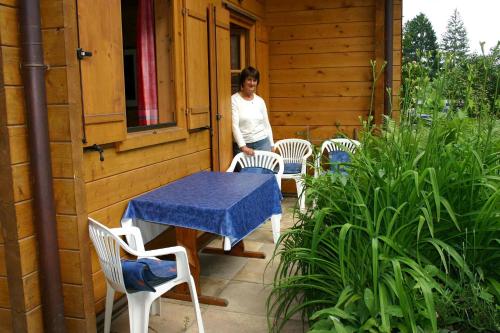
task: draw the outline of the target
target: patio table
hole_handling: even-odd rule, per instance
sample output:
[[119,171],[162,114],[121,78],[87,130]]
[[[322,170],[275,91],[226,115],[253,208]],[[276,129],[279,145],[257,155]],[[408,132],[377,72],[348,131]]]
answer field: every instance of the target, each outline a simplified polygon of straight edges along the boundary
[[[217,305],[227,305],[227,300],[203,295],[199,287],[200,266],[197,252],[209,242],[214,234],[226,237],[230,240],[230,248],[226,245],[225,249],[206,248],[204,252],[259,258],[265,258],[264,253],[244,250],[243,238],[256,229],[269,218],[276,219],[281,219],[281,193],[274,175],[264,174],[251,174],[216,172],[199,172],[166,185],[135,198],[130,201],[122,219],[122,225],[137,225],[139,221],[146,223],[162,224],[176,227],[176,240],[178,244],[184,246],[187,250],[191,272],[197,286],[200,302]],[[189,299],[188,289],[184,285],[166,296],[185,300]],[[207,232],[202,237],[198,237],[199,231]]]

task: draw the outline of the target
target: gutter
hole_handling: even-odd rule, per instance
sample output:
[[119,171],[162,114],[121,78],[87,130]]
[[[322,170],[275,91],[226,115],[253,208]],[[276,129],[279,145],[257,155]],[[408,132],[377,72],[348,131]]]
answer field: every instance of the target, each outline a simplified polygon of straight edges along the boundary
[[[387,63],[385,68],[384,103],[384,114],[389,116],[392,112],[392,102],[393,76],[393,12],[393,0],[385,0],[385,54]],[[387,92],[387,89],[390,89],[390,96]]]
[[39,0],[19,0],[19,6],[22,52],[22,69],[29,138],[31,173],[34,207],[34,221],[37,235],[39,266],[39,274],[44,332],[51,332],[62,333],[66,332],[64,313],[63,298],[57,237],[56,220],[54,197],[52,183],[52,175],[48,128],[48,118],[46,100],[45,73],[46,67],[43,61],[40,8]]

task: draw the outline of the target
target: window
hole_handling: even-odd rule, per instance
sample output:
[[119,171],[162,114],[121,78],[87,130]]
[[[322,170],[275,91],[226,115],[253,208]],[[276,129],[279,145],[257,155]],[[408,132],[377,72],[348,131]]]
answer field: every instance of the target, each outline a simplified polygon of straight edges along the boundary
[[239,77],[240,73],[244,68],[248,66],[249,60],[249,51],[248,53],[249,45],[248,41],[249,39],[249,30],[243,27],[233,23],[231,23],[230,28],[230,46],[231,68],[231,85],[232,95],[240,90],[239,83]]
[[125,83],[126,119],[128,132],[132,132],[159,127],[176,126],[172,60],[173,56],[172,43],[172,9],[170,0],[151,0],[147,1],[131,0],[121,0],[124,77]]

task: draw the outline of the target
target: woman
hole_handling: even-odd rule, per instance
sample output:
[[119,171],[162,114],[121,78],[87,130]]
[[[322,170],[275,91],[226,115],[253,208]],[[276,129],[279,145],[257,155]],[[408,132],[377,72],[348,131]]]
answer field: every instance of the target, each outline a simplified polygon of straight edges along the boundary
[[238,150],[248,155],[253,155],[255,150],[274,151],[274,144],[272,132],[268,117],[267,110],[264,100],[255,93],[260,77],[258,70],[252,67],[246,67],[240,74],[239,82],[240,86],[240,91],[232,95],[231,99],[232,103],[232,124],[233,134]]

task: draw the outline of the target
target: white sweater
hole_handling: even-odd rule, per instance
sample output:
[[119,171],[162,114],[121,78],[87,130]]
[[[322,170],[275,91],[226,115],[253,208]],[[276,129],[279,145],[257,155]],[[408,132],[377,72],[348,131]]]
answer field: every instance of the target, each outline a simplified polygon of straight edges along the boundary
[[234,93],[231,98],[232,104],[232,123],[233,135],[238,147],[242,147],[246,145],[246,143],[252,143],[267,138],[268,136],[272,147],[274,145],[272,131],[268,117],[267,110],[264,100],[259,96],[255,94],[253,99],[249,101],[244,99],[239,93]]

